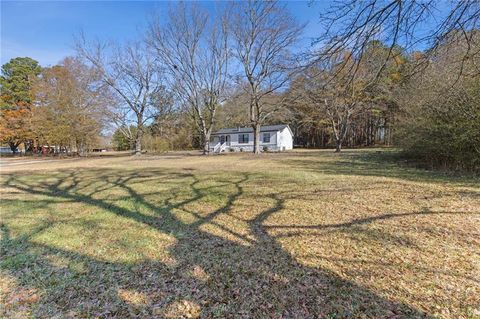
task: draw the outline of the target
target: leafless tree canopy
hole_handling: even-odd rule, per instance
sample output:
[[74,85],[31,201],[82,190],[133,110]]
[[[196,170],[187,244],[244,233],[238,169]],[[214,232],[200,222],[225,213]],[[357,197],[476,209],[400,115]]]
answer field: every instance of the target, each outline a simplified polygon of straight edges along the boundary
[[148,36],[148,42],[158,57],[159,61],[166,69],[168,73],[168,79],[177,99],[186,109],[194,120],[203,142],[204,152],[208,152],[208,144],[215,119],[216,109],[225,98],[226,86],[228,77],[229,57],[227,23],[226,11],[221,12],[213,23],[207,12],[194,5],[186,5],[182,3],[171,9],[169,16],[168,24],[162,26],[160,18],[155,18],[150,25]]
[[[158,101],[158,96],[164,93],[165,88],[161,80],[161,74],[154,63],[154,59],[143,42],[133,42],[122,46],[96,42],[87,42],[82,35],[76,39],[76,48],[80,57],[92,64],[101,75],[104,82],[114,93],[117,97],[119,102],[116,109],[111,112],[112,118],[128,137],[135,139],[135,153],[141,153],[141,141],[144,124],[155,115],[155,101]],[[137,128],[135,133],[130,131],[128,123],[133,120]]]
[[[474,49],[473,38],[474,31],[480,29],[480,1],[470,0],[462,0],[449,2],[434,0],[425,1],[407,0],[348,0],[335,2],[320,18],[325,32],[316,39],[315,43],[321,48],[316,54],[316,59],[324,59],[343,51],[350,51],[353,57],[358,63],[351,65],[349,71],[351,77],[356,74],[358,64],[364,57],[365,49],[371,41],[378,40],[389,45],[390,51],[384,62],[377,71],[377,76],[383,69],[387,61],[395,55],[394,48],[401,47],[409,53],[422,47],[428,50],[423,54],[424,59],[418,61],[420,66],[434,55],[439,46],[446,42],[453,43],[461,41],[467,43],[461,59],[464,61],[480,55],[479,49]],[[445,11],[445,7],[448,7],[447,15],[440,14]]]
[[234,3],[233,11],[237,13],[233,17],[231,27],[234,42],[233,46],[243,74],[238,78],[241,86],[245,89],[249,96],[250,121],[255,133],[254,144],[254,152],[259,154],[259,129],[269,114],[264,111],[263,103],[265,97],[284,87],[291,78],[292,73],[296,70],[291,50],[301,34],[304,26],[299,25],[283,5],[275,1],[247,1]]

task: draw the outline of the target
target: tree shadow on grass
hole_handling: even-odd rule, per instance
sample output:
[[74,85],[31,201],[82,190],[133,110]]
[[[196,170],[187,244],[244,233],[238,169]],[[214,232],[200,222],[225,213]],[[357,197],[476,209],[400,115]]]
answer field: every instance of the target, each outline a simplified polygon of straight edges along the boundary
[[[64,216],[58,218],[54,215],[39,221],[36,228],[27,233],[13,237],[6,221],[2,226],[0,270],[16,282],[18,291],[6,301],[2,310],[5,316],[13,316],[23,310],[31,312],[36,317],[183,317],[304,318],[406,318],[429,317],[414,307],[389,299],[352,281],[346,280],[329,270],[311,268],[296,261],[277,241],[277,235],[272,235],[265,221],[284,209],[286,193],[273,191],[266,194],[259,192],[244,192],[247,186],[254,188],[261,175],[233,174],[226,177],[196,175],[193,170],[177,173],[161,170],[135,171],[101,170],[77,171],[62,172],[43,181],[30,182],[26,176],[6,175],[3,186],[23,193],[28,199],[22,198],[17,201],[44,200],[46,205],[54,205],[53,200],[77,203],[139,223],[147,228],[174,237],[174,243],[166,248],[173,263],[146,258],[133,262],[110,261],[107,255],[102,259],[76,249],[67,249],[61,245],[45,244],[36,238],[59,224],[70,223]],[[239,201],[263,203],[262,207],[245,218],[238,218],[234,213]],[[347,224],[312,226],[319,230],[333,228],[348,229],[372,221],[358,220]],[[243,232],[222,222],[221,217],[231,217],[243,226]],[[207,213],[199,212],[197,208],[220,199],[221,203]],[[141,193],[136,187],[144,183],[152,186],[153,190]],[[133,207],[120,204],[119,198],[130,198]],[[178,211],[193,218],[188,222],[184,221]],[[93,222],[88,227],[101,227]],[[50,206],[52,213],[56,206]],[[211,232],[212,227],[219,232]]]
[[[407,163],[400,155],[398,151],[392,150],[366,150],[360,151],[356,150],[346,151],[339,153],[314,152],[302,154],[301,158],[297,157],[295,153],[291,154],[281,161],[290,166],[303,170],[318,172],[331,175],[351,175],[381,177],[397,178],[402,180],[420,182],[443,183],[447,182],[453,184],[458,184],[464,186],[478,186],[480,182],[480,176],[476,176],[466,173],[462,175],[458,173],[455,174],[436,170],[429,170],[415,167]],[[326,159],[319,161],[319,157]]]

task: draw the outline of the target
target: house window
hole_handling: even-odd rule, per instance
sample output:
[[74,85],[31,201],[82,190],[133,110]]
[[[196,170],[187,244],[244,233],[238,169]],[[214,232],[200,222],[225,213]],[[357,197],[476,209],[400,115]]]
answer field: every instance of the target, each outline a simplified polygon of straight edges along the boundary
[[263,133],[263,143],[270,143],[270,133]]
[[249,142],[249,134],[239,134],[238,138],[238,142],[244,144]]

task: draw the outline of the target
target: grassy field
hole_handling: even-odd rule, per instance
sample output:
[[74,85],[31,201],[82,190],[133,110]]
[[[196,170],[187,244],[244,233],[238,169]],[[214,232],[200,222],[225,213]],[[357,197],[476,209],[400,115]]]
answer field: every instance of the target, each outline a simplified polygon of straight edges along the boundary
[[89,318],[127,317],[194,318],[480,318],[480,180],[470,177],[454,177],[395,164],[388,151],[362,150],[335,154],[330,151],[306,151],[256,156],[248,154],[232,154],[208,157],[181,155],[81,159],[2,167],[0,217],[0,317]]

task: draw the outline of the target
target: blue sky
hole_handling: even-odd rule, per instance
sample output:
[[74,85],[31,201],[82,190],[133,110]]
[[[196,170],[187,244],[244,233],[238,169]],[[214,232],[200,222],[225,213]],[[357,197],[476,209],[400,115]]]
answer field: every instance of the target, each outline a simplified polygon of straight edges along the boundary
[[[147,17],[153,12],[166,13],[170,4],[169,2],[130,1],[59,1],[55,2],[39,1],[1,1],[1,64],[8,62],[11,58],[22,56],[29,56],[39,61],[42,66],[54,65],[59,62],[63,57],[75,54],[72,48],[73,36],[82,29],[88,38],[112,39],[122,41],[138,37],[141,30],[145,25]],[[318,30],[318,16],[323,6],[328,5],[326,2],[318,1],[312,5],[310,1],[292,1],[287,3],[288,7],[300,23],[309,23],[305,31],[305,44],[309,43],[309,38],[314,36]],[[209,9],[213,9],[215,2],[205,2],[199,3]]]

